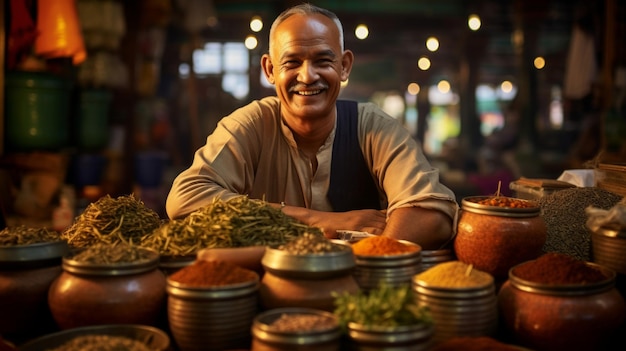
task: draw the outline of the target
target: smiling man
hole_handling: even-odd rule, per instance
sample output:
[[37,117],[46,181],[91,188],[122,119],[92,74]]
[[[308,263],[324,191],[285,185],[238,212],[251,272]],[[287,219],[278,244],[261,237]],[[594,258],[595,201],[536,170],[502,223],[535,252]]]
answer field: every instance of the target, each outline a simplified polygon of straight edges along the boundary
[[454,194],[439,182],[439,172],[430,165],[417,142],[401,124],[372,103],[338,100],[342,82],[348,80],[354,59],[353,52],[344,49],[342,24],[334,13],[309,4],[302,4],[286,10],[275,20],[270,30],[269,52],[262,57],[261,64],[268,81],[275,86],[276,95],[254,101],[222,119],[203,147],[196,151],[192,165],[175,179],[167,199],[166,208],[170,218],[181,218],[218,198],[225,200],[242,195],[265,200],[281,208],[287,214],[306,224],[322,228],[327,237],[334,238],[337,230],[355,230],[412,241],[427,249],[436,249],[450,243],[454,235],[458,209]]

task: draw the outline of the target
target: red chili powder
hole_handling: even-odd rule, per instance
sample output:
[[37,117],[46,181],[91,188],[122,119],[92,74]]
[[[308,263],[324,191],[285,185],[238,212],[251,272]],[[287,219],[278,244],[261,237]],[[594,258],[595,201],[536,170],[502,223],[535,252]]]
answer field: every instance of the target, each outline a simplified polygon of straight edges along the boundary
[[513,270],[513,274],[519,278],[527,281],[544,284],[587,284],[599,282],[608,278],[602,271],[589,265],[584,261],[562,253],[551,252],[542,255],[535,260],[524,263]]
[[204,287],[221,286],[237,284],[252,281],[258,278],[258,274],[251,270],[241,267],[229,262],[214,260],[196,260],[194,263],[182,268],[169,276],[168,279],[189,286]]

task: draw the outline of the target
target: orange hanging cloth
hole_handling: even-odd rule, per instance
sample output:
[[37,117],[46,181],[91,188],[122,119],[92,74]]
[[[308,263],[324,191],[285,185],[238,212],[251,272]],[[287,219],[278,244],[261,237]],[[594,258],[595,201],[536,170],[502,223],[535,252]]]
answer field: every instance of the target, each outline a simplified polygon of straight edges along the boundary
[[38,0],[37,11],[38,15],[37,22],[37,27],[39,34],[35,42],[35,53],[43,57],[48,58],[71,57],[74,65],[82,63],[86,58],[86,52],[82,35],[81,28],[77,13],[76,0]]

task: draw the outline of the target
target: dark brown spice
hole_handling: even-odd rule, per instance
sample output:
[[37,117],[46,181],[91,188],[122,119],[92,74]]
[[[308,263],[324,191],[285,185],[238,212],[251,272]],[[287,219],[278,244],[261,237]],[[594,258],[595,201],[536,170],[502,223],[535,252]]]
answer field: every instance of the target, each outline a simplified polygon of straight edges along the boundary
[[541,209],[541,213],[547,228],[547,237],[542,252],[556,252],[570,255],[578,259],[589,261],[591,257],[591,234],[586,227],[587,216],[585,210],[589,205],[601,209],[608,210],[617,204],[623,197],[601,188],[591,187],[577,187],[557,191],[541,198],[537,201]]
[[189,286],[202,287],[223,286],[244,283],[258,279],[258,274],[250,269],[243,268],[229,262],[213,260],[196,260],[194,263],[182,268],[169,276],[168,279]]
[[563,284],[588,284],[603,281],[607,278],[601,271],[587,264],[586,262],[564,254],[558,253],[547,253],[535,260],[524,263],[514,269],[513,274],[517,277],[524,280],[532,282],[552,285]]

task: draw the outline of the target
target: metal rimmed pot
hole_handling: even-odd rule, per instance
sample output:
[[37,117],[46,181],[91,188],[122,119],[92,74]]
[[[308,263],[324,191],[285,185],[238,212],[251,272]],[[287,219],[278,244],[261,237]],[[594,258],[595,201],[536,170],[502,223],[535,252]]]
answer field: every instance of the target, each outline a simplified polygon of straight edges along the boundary
[[186,285],[172,280],[168,277],[166,290],[168,295],[167,312],[170,329],[178,347],[181,351],[192,350],[222,350],[244,348],[248,347],[250,342],[250,329],[254,318],[258,312],[258,295],[259,279],[257,275],[254,280],[233,284],[208,287]]
[[341,333],[337,317],[330,312],[307,308],[277,308],[259,314],[254,320],[252,328],[253,341],[251,351],[288,351],[296,349],[300,351],[314,351],[318,350],[337,351],[341,350]]
[[332,312],[334,308],[334,299],[333,292],[355,292],[359,290],[359,286],[352,273],[355,266],[355,260],[351,247],[347,243],[333,242],[340,250],[331,252],[302,254],[292,254],[276,248],[267,248],[261,261],[265,271],[261,282],[260,291],[261,307],[266,310],[289,307],[300,307],[317,309]]
[[422,270],[422,262],[421,247],[414,243],[404,240],[398,240],[402,244],[416,247],[417,249],[413,251],[399,254],[375,255],[355,255],[356,263],[356,267],[354,271],[354,275],[361,289],[366,291],[377,288],[382,284],[394,286],[398,286],[410,283],[413,276]]
[[496,289],[493,277],[488,273],[472,269],[472,266],[458,261],[451,261],[434,267],[413,277],[412,287],[417,305],[428,308],[433,318],[435,325],[435,332],[432,341],[437,344],[456,337],[494,336],[498,326],[498,315]]
[[429,350],[432,346],[432,339],[435,328],[431,325],[419,324],[390,327],[368,326],[352,322],[347,324],[348,330],[350,349],[357,351],[380,350],[409,351],[416,351]]
[[542,249],[547,237],[547,226],[540,214],[540,208],[538,204],[532,201],[514,198],[499,197],[510,201],[514,201],[524,205],[523,207],[496,206],[482,203],[483,201],[494,197],[492,196],[477,196],[464,198],[462,202],[456,236],[454,240],[454,251],[458,260],[471,264],[476,268],[493,275],[496,280],[502,281],[506,280],[509,269],[519,263],[536,258],[542,254]]
[[159,255],[156,251],[140,248],[146,258],[134,262],[114,263],[93,263],[74,260],[72,255],[64,257],[62,265],[63,271],[51,285],[48,294],[48,302],[55,321],[62,330],[86,326],[104,324],[136,324],[160,326],[163,317],[166,299],[165,289],[166,281],[165,275],[158,269]]
[[618,230],[610,228],[603,227],[591,232],[592,256],[594,262],[605,266],[622,275],[626,275],[626,229]]
[[509,278],[501,287],[498,294],[498,302],[502,323],[508,334],[521,345],[537,350],[584,350],[603,349],[610,336],[622,325],[625,319],[626,305],[622,296],[615,287],[615,273],[610,269],[587,261],[587,265],[602,271],[606,278],[600,281],[571,284],[556,284],[538,283],[522,279],[515,274],[515,268],[527,263],[511,268]]

